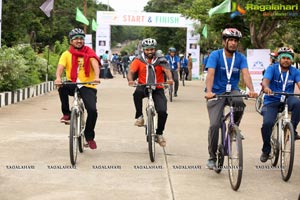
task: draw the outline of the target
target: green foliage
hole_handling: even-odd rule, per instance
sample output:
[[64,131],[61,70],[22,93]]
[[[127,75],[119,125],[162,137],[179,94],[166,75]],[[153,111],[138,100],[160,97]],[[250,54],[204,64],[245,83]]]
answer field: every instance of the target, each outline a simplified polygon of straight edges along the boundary
[[44,71],[43,66],[45,66],[46,60],[37,56],[33,49],[28,45],[18,45],[11,48],[3,47],[0,50],[0,92],[7,91],[12,91],[24,87],[40,83],[43,77]]

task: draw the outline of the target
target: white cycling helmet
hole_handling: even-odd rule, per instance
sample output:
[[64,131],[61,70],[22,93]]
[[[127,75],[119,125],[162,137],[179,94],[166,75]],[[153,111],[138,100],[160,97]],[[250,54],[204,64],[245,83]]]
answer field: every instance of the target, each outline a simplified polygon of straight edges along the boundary
[[286,47],[283,47],[279,48],[278,52],[278,56],[281,54],[285,53],[290,54],[293,58],[294,56],[294,52],[292,48]]
[[156,48],[157,43],[155,39],[149,38],[147,38],[142,41],[142,45],[143,49],[152,48]]
[[222,38],[225,39],[230,38],[234,38],[238,40],[242,38],[242,34],[241,33],[238,29],[234,28],[227,28],[223,30],[222,34]]

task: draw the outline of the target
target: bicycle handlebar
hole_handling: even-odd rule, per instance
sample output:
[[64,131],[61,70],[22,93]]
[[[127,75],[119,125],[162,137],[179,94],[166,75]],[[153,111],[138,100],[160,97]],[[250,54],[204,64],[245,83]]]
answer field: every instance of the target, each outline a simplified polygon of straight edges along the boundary
[[92,85],[97,85],[98,83],[91,81],[93,82],[75,82],[65,81],[60,84],[61,85],[83,85],[87,84]]
[[250,98],[248,94],[221,94],[219,95],[215,95],[215,97],[207,100],[208,101],[218,100],[224,98],[231,98],[238,97],[242,97],[246,99]]
[[153,83],[139,84],[138,83],[133,85],[132,87],[143,86],[147,86],[145,87],[149,86],[147,87],[156,86],[161,86],[170,85],[168,83],[164,82],[162,83]]
[[294,93],[280,92],[272,92],[274,93],[270,95],[284,95],[288,97],[289,96],[300,96],[300,94]]

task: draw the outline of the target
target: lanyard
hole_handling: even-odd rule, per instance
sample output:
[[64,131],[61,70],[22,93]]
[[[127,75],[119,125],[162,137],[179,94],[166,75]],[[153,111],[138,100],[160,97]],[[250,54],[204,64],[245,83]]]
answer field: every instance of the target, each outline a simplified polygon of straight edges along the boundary
[[235,51],[233,54],[231,65],[229,70],[228,67],[227,60],[225,55],[225,51],[223,49],[223,58],[226,70],[227,80],[228,78],[228,83],[230,82],[231,74],[232,76],[233,67],[235,60]]
[[283,84],[282,87],[282,91],[285,92],[287,82],[289,74],[289,71],[287,71],[286,76],[284,82],[283,80],[283,76],[281,72],[281,68],[279,64],[278,68],[279,66],[279,70],[281,78]]

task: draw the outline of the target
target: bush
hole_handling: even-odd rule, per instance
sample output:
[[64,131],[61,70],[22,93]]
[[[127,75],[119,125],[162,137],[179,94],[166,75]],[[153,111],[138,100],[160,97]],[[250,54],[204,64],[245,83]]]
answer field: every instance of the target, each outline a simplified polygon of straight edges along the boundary
[[47,61],[36,54],[30,45],[23,45],[25,44],[9,48],[5,47],[5,46],[0,49],[0,92],[7,91],[12,91],[21,88],[40,83],[40,82],[44,81],[45,71],[45,66],[47,65]]

